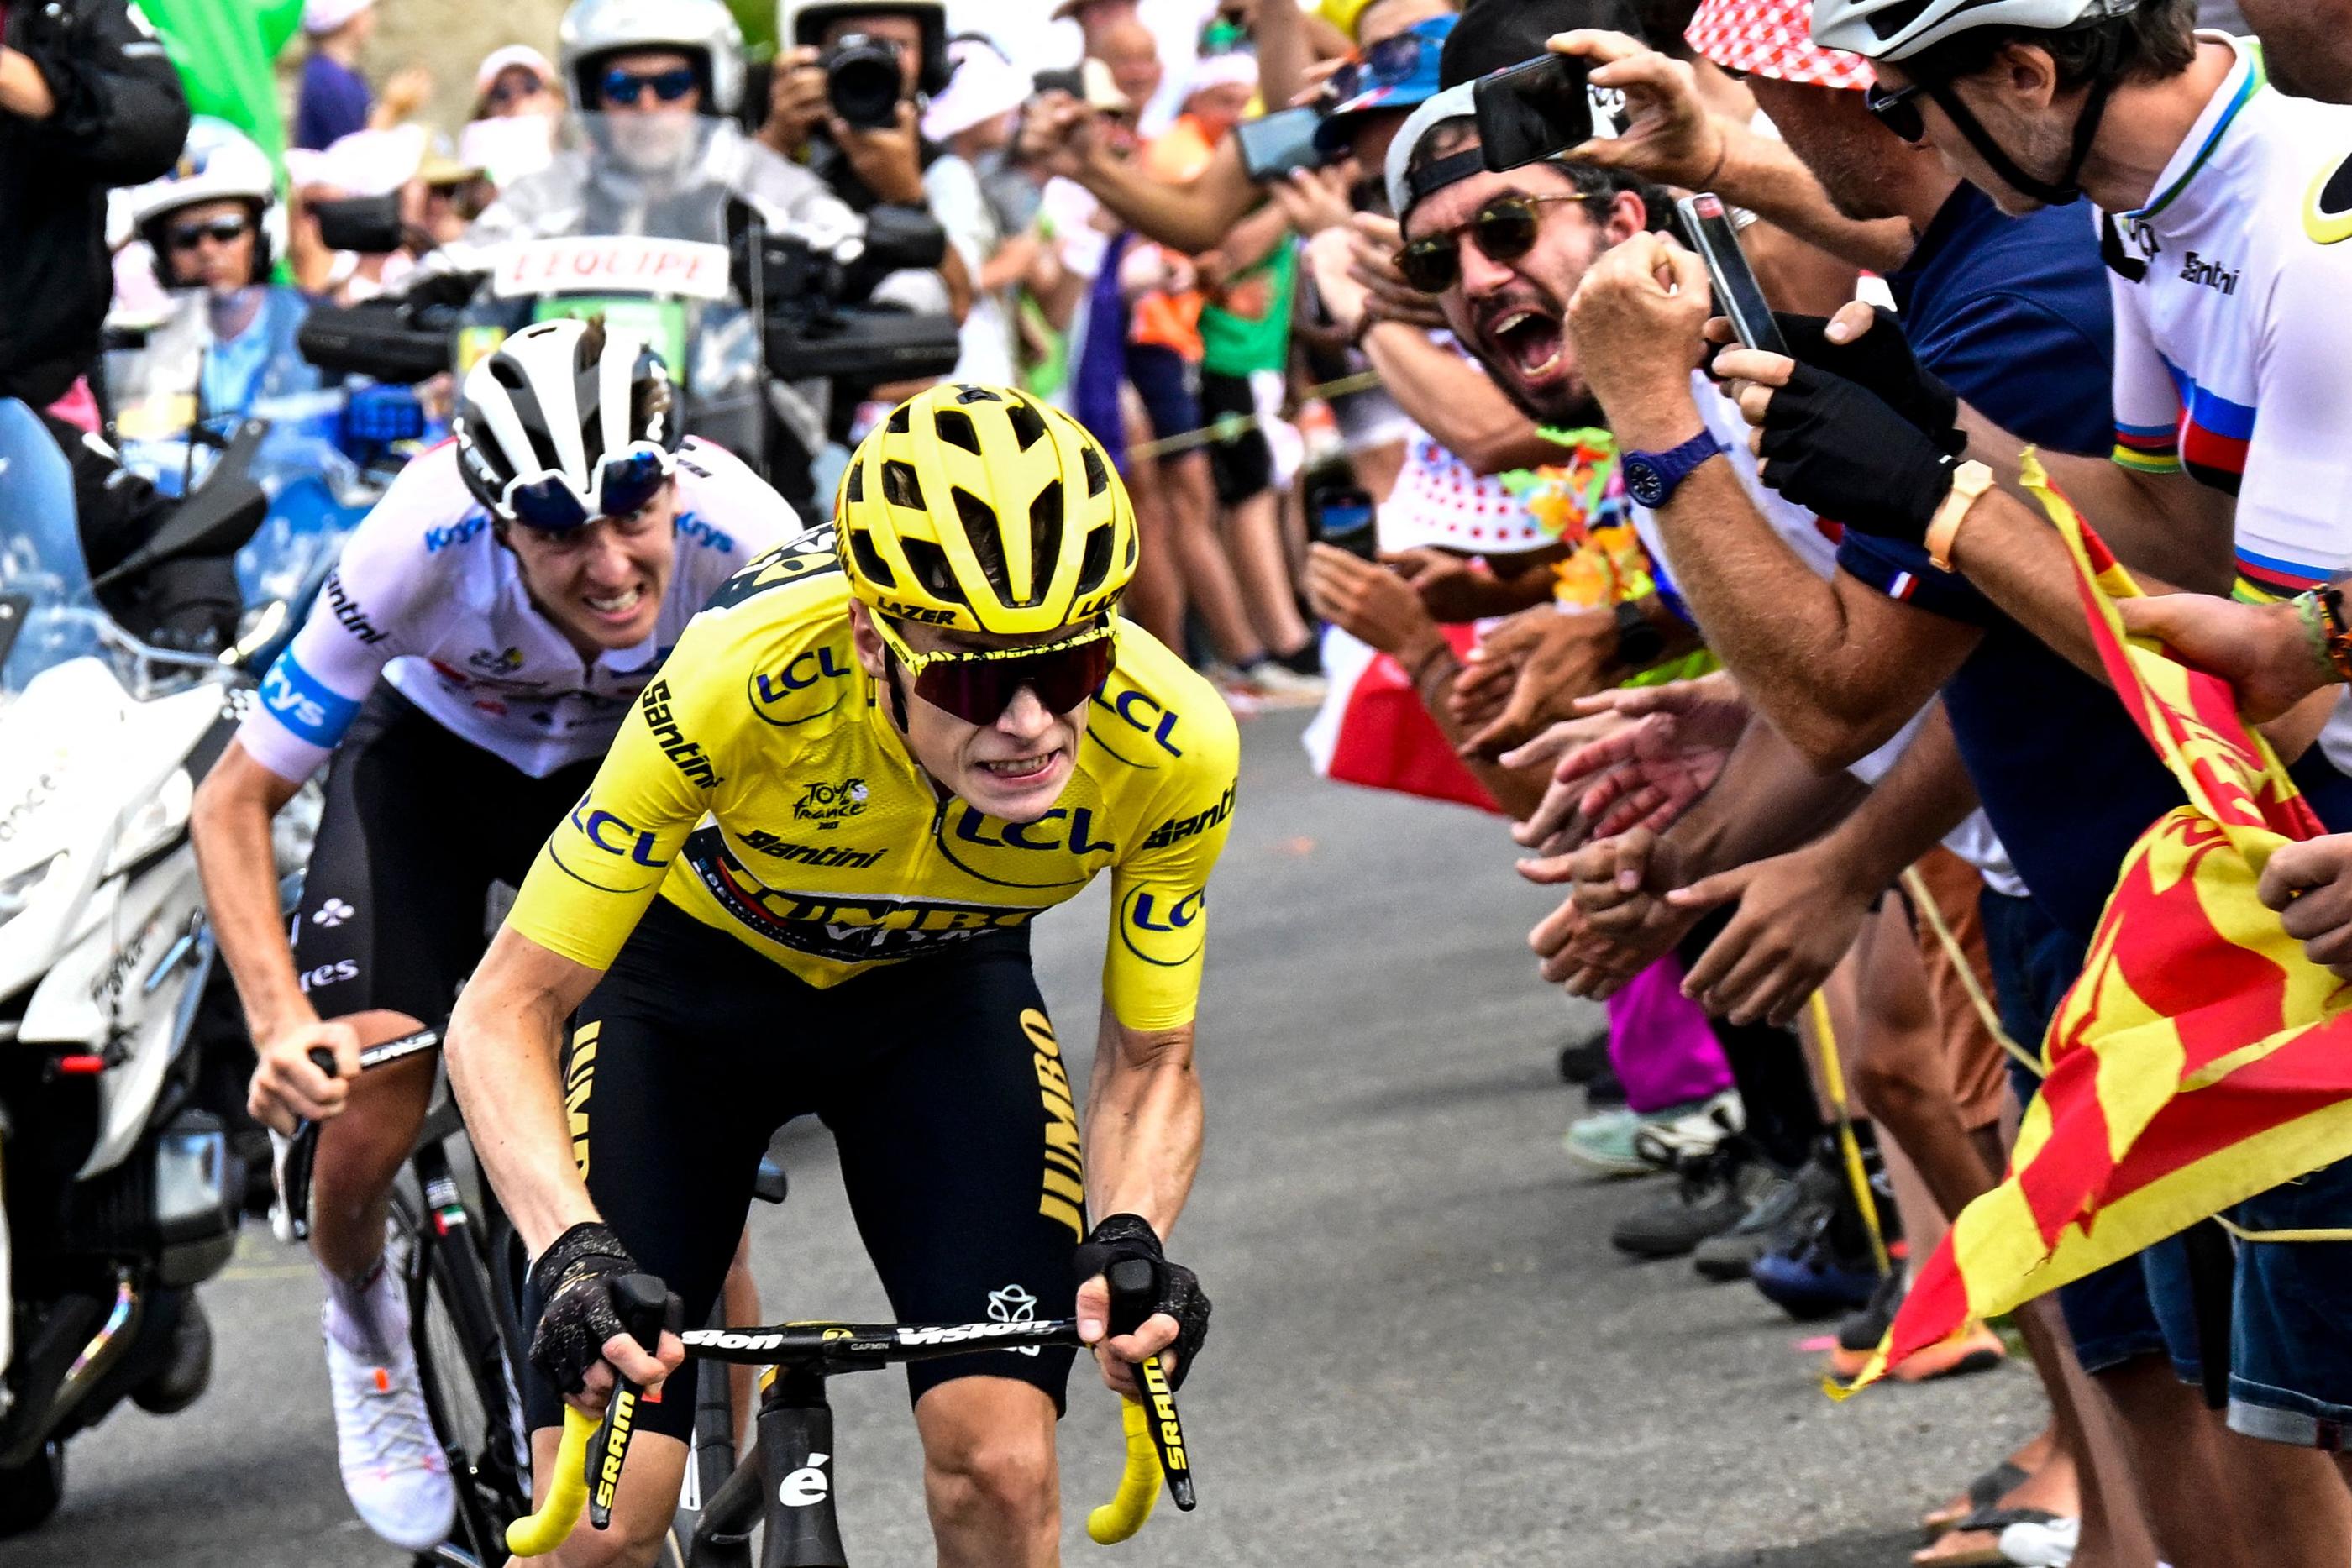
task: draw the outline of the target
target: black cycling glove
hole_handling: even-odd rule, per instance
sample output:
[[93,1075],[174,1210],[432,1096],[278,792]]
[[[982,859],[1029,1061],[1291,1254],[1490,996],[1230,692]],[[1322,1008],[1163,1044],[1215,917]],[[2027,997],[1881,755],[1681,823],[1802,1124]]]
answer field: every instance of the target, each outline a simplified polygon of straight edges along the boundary
[[542,1303],[530,1350],[531,1363],[566,1395],[582,1392],[587,1372],[604,1359],[604,1345],[612,1336],[630,1332],[616,1311],[611,1290],[615,1281],[640,1270],[614,1231],[603,1223],[584,1222],[570,1228],[530,1266],[527,1285],[532,1298]]
[[[1163,1312],[1177,1321],[1179,1332],[1172,1348],[1178,1360],[1170,1378],[1171,1387],[1180,1387],[1192,1369],[1206,1335],[1212,1307],[1192,1270],[1166,1261],[1159,1237],[1150,1223],[1139,1216],[1124,1213],[1108,1217],[1097,1224],[1074,1256],[1076,1277],[1081,1284],[1123,1260],[1143,1257],[1154,1266],[1156,1298],[1142,1317]],[[1116,1312],[1109,1328],[1113,1333],[1127,1333],[1140,1324],[1121,1322]]]
[[1920,364],[1893,313],[1879,307],[1873,326],[1858,339],[1840,344],[1826,339],[1827,318],[1776,313],[1775,319],[1795,361],[1856,383],[1886,403],[1947,453],[1957,455],[1965,450],[1968,437],[1957,428],[1958,400],[1951,389]]
[[1853,382],[1800,363],[1787,385],[1775,392],[1766,411],[1760,451],[1763,484],[1819,517],[1867,535],[1919,543],[1950,487],[1957,460],[1882,400]]

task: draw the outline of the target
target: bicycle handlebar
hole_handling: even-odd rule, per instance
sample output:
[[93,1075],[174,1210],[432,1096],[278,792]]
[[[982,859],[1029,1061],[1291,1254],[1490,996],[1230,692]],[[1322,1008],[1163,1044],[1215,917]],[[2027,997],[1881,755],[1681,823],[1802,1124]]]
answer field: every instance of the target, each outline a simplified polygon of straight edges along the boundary
[[[828,1375],[967,1354],[975,1349],[1080,1344],[1075,1318],[1040,1322],[920,1324],[788,1323],[745,1330],[694,1330],[681,1335],[690,1359],[804,1368]],[[1196,1503],[1175,1407],[1155,1355],[1140,1371],[1151,1408],[1129,1399],[1122,1414],[1127,1452],[1121,1479],[1113,1500],[1092,1511],[1087,1521],[1088,1536],[1101,1545],[1118,1544],[1137,1533],[1152,1513],[1163,1475],[1181,1510]],[[589,1509],[592,1479],[604,1494],[615,1485],[625,1446],[598,1449],[595,1440],[607,1420],[569,1405],[547,1496],[537,1511],[509,1525],[505,1544],[518,1557],[536,1557],[555,1550]],[[1163,1468],[1162,1453],[1168,1453],[1173,1468]]]

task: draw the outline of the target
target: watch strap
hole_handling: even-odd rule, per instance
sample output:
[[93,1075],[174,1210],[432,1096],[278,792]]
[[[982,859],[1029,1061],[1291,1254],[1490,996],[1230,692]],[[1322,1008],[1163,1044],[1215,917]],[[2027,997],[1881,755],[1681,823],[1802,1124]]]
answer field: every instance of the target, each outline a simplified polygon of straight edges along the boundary
[[1995,485],[1992,470],[1979,461],[1961,462],[1953,468],[1951,487],[1931,520],[1922,541],[1936,570],[1948,572],[1952,570],[1950,557],[1958,529],[1979,498]]
[[1654,509],[1664,506],[1689,476],[1706,462],[1729,450],[1710,430],[1702,429],[1698,434],[1672,449],[1662,452],[1643,451],[1627,454],[1623,461],[1629,465],[1638,463],[1655,475],[1658,484],[1656,499],[1643,503]]

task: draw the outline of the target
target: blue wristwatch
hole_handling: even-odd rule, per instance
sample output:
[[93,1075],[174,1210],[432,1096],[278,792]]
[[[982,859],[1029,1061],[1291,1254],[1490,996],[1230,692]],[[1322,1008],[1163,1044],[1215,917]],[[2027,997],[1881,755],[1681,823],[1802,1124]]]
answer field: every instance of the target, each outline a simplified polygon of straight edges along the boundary
[[1638,505],[1654,511],[1663,507],[1685,480],[1705,462],[1729,450],[1710,432],[1703,431],[1690,440],[1665,453],[1637,451],[1623,455],[1622,468],[1627,493]]

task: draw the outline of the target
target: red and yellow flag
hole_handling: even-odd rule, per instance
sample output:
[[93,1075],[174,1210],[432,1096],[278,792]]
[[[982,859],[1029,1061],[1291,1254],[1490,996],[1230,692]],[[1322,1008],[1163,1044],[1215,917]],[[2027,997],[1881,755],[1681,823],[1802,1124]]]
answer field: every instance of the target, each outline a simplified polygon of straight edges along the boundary
[[2084,972],[2062,1003],[2042,1048],[2047,1082],[2025,1116],[2004,1182],[1968,1207],[1919,1275],[1882,1349],[1854,1387],[1978,1317],[1990,1317],[2123,1259],[2251,1197],[2352,1155],[2352,991],[2305,956],[2254,893],[2263,866],[2275,847],[2325,832],[2265,741],[2240,720],[2227,683],[2174,662],[2154,641],[2126,638],[2112,601],[2140,591],[2028,455],[2024,478],[2069,543],[2095,641],[2114,686],[2188,797],[2136,843],[2100,920]]

